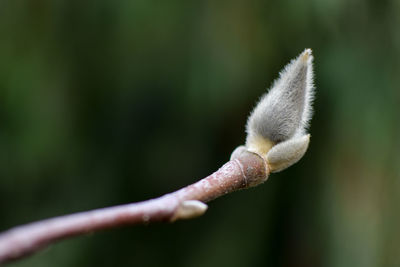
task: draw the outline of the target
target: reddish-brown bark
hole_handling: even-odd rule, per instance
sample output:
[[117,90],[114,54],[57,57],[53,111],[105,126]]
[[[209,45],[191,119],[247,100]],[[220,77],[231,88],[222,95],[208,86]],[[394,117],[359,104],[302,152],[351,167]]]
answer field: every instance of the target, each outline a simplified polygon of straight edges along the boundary
[[242,189],[257,185],[263,182],[268,178],[269,170],[263,159],[257,155],[249,152],[243,152],[238,159],[229,161],[213,174],[197,182],[172,193],[153,199],[141,202],[111,207],[57,217],[13,228],[0,235],[0,264],[24,257],[59,240],[124,225],[144,224],[156,222],[171,221],[193,217],[201,215],[205,210],[191,214],[183,214],[180,209],[185,201],[192,200],[207,202],[226,194]]

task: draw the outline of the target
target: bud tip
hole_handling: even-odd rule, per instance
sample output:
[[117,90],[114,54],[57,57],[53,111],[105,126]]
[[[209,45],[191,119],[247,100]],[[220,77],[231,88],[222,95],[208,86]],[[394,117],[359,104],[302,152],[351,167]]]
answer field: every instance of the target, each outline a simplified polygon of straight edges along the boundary
[[300,56],[304,63],[307,63],[310,57],[312,57],[312,50],[308,48],[309,49],[305,49],[303,53],[300,55],[302,56]]

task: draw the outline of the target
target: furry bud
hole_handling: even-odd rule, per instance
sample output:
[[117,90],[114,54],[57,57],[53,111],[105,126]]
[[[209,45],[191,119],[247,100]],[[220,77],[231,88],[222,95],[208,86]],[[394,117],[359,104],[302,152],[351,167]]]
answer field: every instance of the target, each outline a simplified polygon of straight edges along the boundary
[[270,165],[271,171],[279,171],[285,169],[299,160],[307,150],[309,141],[309,135],[306,135],[306,128],[311,117],[312,109],[311,105],[313,98],[313,68],[312,64],[313,58],[311,49],[306,49],[296,58],[291,61],[284,69],[267,94],[263,95],[248,119],[247,126],[246,150],[256,153],[265,158]]
[[292,137],[295,133],[303,130],[307,125],[310,118],[313,85],[312,80],[312,57],[310,49],[306,49],[302,54],[288,64],[281,73],[279,79],[275,81],[268,93],[263,96],[249,118],[247,126],[247,130],[250,140],[255,137],[259,136],[274,143],[284,141]]

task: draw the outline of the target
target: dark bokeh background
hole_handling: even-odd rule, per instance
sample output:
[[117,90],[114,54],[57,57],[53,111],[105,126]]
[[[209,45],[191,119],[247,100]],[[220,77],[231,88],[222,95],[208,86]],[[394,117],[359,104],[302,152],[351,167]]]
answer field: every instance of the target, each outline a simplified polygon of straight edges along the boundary
[[228,195],[211,203],[206,215],[195,220],[166,224],[121,228],[61,242],[12,266],[358,266],[400,266],[400,31],[400,2],[395,0],[372,0],[244,1],[167,1],[139,0],[131,1],[1,0],[0,5],[0,231],[16,225],[57,215],[152,198],[189,184],[213,172],[228,160],[233,149],[244,142],[246,118],[255,102],[277,76],[281,68],[304,49],[310,47],[314,50],[317,94],[311,129],[312,138],[309,150],[300,162],[284,172],[272,175],[267,183],[256,188]]

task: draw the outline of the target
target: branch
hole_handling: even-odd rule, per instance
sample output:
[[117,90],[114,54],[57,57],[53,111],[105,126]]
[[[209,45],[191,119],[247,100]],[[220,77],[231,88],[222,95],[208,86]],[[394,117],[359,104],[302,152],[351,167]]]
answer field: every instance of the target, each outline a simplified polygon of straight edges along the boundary
[[268,93],[263,96],[249,118],[246,129],[247,133],[246,145],[238,147],[232,154],[232,159],[213,174],[193,184],[174,192],[155,199],[142,202],[74,214],[41,221],[12,229],[0,235],[0,264],[6,262],[24,257],[46,246],[59,240],[88,233],[120,226],[166,221],[172,222],[179,219],[186,219],[200,216],[206,211],[207,207],[204,203],[231,192],[257,185],[267,180],[269,173],[283,170],[300,160],[308,148],[310,137],[305,131],[311,116],[311,104],[313,97],[313,80],[312,63],[313,57],[310,49],[306,49],[299,56],[286,66],[278,79]]
[[111,207],[67,215],[36,222],[10,229],[0,235],[0,264],[25,257],[59,240],[94,232],[105,229],[109,229],[125,225],[146,224],[156,222],[171,222],[181,219],[186,219],[200,216],[206,211],[207,207],[203,202],[207,202],[229,193],[257,185],[267,180],[269,173],[267,165],[261,157],[251,152],[241,151],[236,159],[229,161],[213,174],[197,182],[172,193],[153,199],[141,202]]

